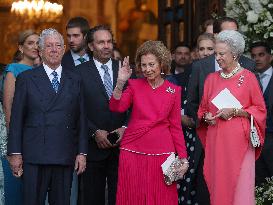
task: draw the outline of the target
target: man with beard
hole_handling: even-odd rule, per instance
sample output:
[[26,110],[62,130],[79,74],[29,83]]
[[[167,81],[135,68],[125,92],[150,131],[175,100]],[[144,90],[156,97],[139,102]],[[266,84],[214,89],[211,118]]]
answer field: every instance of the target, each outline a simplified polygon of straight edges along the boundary
[[89,24],[87,20],[85,18],[81,17],[74,17],[68,21],[66,28],[67,40],[70,51],[69,49],[64,55],[62,60],[62,64],[65,68],[69,68],[72,69],[76,66],[84,62],[89,61],[89,56],[87,52],[87,47],[85,38],[87,33],[89,30]]
[[189,68],[192,61],[191,57],[191,53],[190,48],[189,46],[181,42],[182,43],[177,44],[175,47],[173,55],[173,59],[171,72],[174,74],[177,74],[182,73]]
[[87,169],[85,173],[81,178],[81,184],[83,185],[81,193],[81,205],[87,205],[91,204],[100,205],[105,205],[105,187],[107,181],[108,199],[108,205],[114,205],[116,195],[118,162],[119,150],[116,145],[117,139],[110,143],[109,138],[115,134],[117,136],[122,137],[125,128],[121,127],[124,125],[126,118],[126,114],[114,113],[109,110],[109,99],[112,95],[113,89],[116,85],[119,66],[119,62],[111,58],[113,50],[113,38],[112,31],[106,26],[100,25],[90,29],[87,35],[87,41],[89,49],[93,52],[93,56],[89,61],[77,66],[83,81],[83,85],[86,107],[86,112],[88,121],[89,135],[89,146],[87,162]]

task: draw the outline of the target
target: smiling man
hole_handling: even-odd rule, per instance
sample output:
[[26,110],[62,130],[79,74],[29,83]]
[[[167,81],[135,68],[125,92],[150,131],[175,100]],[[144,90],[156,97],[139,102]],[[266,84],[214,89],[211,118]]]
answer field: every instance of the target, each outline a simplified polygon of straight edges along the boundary
[[70,191],[73,171],[77,169],[77,174],[81,174],[86,169],[87,139],[87,129],[81,83],[80,77],[72,71],[61,66],[61,61],[65,48],[63,38],[59,32],[54,29],[45,29],[41,34],[39,40],[39,49],[43,64],[37,68],[26,71],[19,75],[17,80],[11,116],[10,130],[8,144],[8,153],[10,156],[10,165],[14,175],[18,177],[23,176],[23,187],[24,205],[43,205],[48,192],[49,204],[64,205],[70,205]]
[[85,18],[81,17],[74,17],[69,20],[67,24],[66,29],[67,41],[69,49],[64,55],[62,61],[62,65],[66,68],[74,69],[75,67],[76,66],[84,62],[89,61],[89,56],[87,52],[86,35],[89,30],[89,24],[87,20]]
[[117,146],[113,146],[107,138],[110,133],[116,132],[119,136],[123,135],[124,130],[123,126],[127,115],[111,112],[109,108],[109,100],[117,81],[119,62],[111,58],[113,50],[113,37],[112,32],[107,26],[99,25],[91,29],[87,36],[88,45],[94,56],[89,61],[78,66],[78,70],[82,78],[84,91],[89,132],[89,146],[87,162],[87,169],[85,173],[81,178],[81,184],[83,184],[83,205],[88,205],[92,204],[101,205],[105,205],[105,188],[106,180],[107,178],[108,192],[108,205],[114,205],[115,201],[117,182],[117,175],[119,150]]

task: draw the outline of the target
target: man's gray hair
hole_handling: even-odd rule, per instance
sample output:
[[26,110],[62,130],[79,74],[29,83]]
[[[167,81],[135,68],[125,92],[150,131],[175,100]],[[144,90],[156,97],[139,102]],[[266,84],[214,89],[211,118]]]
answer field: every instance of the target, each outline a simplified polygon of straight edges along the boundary
[[39,37],[39,39],[38,44],[40,49],[43,49],[44,48],[44,44],[45,38],[49,36],[58,35],[60,39],[62,47],[64,47],[64,41],[63,37],[56,29],[50,28],[48,29],[44,29],[41,33]]
[[238,32],[239,31],[229,30],[224,30],[219,33],[216,38],[216,41],[225,43],[226,44],[230,47],[232,54],[236,56],[236,58],[240,57],[243,53],[245,48],[245,41],[243,35]]

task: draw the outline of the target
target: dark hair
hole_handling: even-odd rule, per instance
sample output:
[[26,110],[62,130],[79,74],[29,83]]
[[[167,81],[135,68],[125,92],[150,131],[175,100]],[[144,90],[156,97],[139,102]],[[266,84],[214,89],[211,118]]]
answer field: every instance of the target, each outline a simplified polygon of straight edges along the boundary
[[225,22],[232,22],[236,24],[237,28],[239,28],[239,26],[238,22],[234,19],[230,17],[221,17],[217,19],[216,18],[213,24],[213,33],[220,33],[222,29],[221,28],[222,24]]
[[255,42],[250,45],[250,47],[249,51],[251,52],[252,49],[258,47],[264,47],[267,53],[270,54],[271,54],[271,49],[268,43],[267,42],[259,41],[257,42]]
[[203,23],[201,31],[202,33],[206,32],[207,27],[210,25],[214,26],[213,25],[214,23],[214,19],[209,19],[207,20]]
[[94,41],[94,33],[98,31],[105,30],[103,31],[107,31],[111,34],[113,42],[114,43],[113,37],[113,33],[109,26],[103,25],[98,25],[94,27],[89,30],[87,34],[86,39],[87,43],[90,43]]
[[80,29],[84,36],[86,35],[90,28],[89,23],[86,18],[80,17],[73,17],[75,18],[71,18],[68,22],[66,26],[66,30],[70,28],[80,28]]
[[191,49],[191,47],[187,44],[184,42],[178,42],[180,43],[176,44],[172,52],[173,54],[175,52],[177,48],[181,47],[185,47],[189,49],[190,51]]

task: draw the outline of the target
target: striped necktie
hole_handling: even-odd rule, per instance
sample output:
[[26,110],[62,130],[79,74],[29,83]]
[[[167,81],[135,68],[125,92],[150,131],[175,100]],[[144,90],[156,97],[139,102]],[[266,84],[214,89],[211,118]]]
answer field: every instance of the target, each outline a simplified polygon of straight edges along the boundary
[[108,69],[107,65],[102,65],[101,67],[104,71],[104,77],[103,75],[104,84],[107,94],[110,99],[111,96],[113,91],[113,87],[111,78],[109,72],[108,73],[109,67]]
[[56,93],[58,92],[59,84],[60,84],[58,80],[58,73],[55,71],[53,71],[52,74],[54,76],[51,82],[53,88]]

